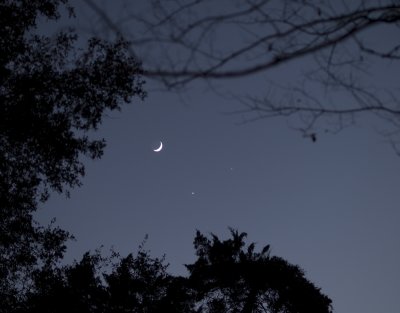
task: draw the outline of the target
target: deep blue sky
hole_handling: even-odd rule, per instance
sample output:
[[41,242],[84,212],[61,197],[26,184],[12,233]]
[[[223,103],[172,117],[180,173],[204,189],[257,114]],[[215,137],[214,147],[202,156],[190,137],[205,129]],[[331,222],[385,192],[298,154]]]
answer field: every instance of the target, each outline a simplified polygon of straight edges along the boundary
[[[248,233],[249,241],[259,242],[259,247],[270,243],[273,253],[301,266],[306,272],[306,276],[332,298],[335,312],[398,313],[398,300],[400,296],[400,243],[399,213],[400,159],[382,137],[375,132],[368,118],[360,120],[356,125],[337,134],[321,134],[316,143],[289,128],[283,119],[267,119],[239,126],[241,115],[227,115],[220,113],[238,108],[238,104],[199,88],[185,94],[184,102],[174,93],[149,92],[148,98],[142,102],[138,100],[123,108],[122,113],[109,113],[97,135],[106,137],[108,145],[101,160],[87,163],[83,187],[73,191],[69,200],[55,194],[39,213],[39,220],[45,222],[56,216],[59,225],[74,234],[78,241],[71,243],[67,256],[68,261],[80,257],[83,252],[104,245],[105,250],[112,246],[123,253],[135,251],[145,235],[150,234],[146,246],[156,257],[165,253],[173,273],[185,274],[183,264],[194,260],[192,242],[196,229],[206,233],[212,232],[223,237],[228,236],[228,226]],[[260,78],[243,81],[232,81],[223,88],[259,92],[267,82]],[[272,77],[279,82],[292,73],[290,68],[276,69]],[[159,154],[152,151],[153,145],[162,139],[165,147]],[[398,73],[388,80],[398,81]]]

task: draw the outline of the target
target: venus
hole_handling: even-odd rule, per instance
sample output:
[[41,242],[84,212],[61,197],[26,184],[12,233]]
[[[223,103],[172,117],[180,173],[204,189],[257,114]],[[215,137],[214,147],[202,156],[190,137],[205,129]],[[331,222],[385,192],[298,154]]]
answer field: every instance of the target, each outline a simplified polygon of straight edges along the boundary
[[163,144],[160,140],[160,146],[158,148],[153,150],[155,152],[160,152],[163,148]]

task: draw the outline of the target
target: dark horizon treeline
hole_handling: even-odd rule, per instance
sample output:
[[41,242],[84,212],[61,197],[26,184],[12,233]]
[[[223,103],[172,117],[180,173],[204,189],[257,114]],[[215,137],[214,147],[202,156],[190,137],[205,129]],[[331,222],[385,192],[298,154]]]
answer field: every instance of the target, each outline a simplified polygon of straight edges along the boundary
[[331,312],[331,300],[305,278],[302,270],[279,257],[271,256],[269,246],[265,246],[260,252],[256,252],[254,243],[246,245],[244,240],[247,235],[231,229],[231,238],[221,241],[215,234],[209,238],[197,231],[194,242],[197,259],[194,263],[187,266],[188,276],[176,276],[169,274],[163,258],[153,258],[141,245],[136,255],[130,254],[124,258],[115,253],[110,257],[103,257],[100,252],[84,254],[80,261],[63,267],[53,266],[45,266],[31,274],[27,282],[30,286],[25,292],[24,296],[5,312],[25,313],[32,312],[172,312],[178,313],[213,312],[273,312],[326,313]]
[[101,158],[106,141],[90,139],[89,134],[98,128],[106,111],[122,109],[120,105],[130,103],[134,98],[144,99],[145,95],[141,63],[128,53],[128,44],[122,38],[112,43],[94,37],[88,41],[86,50],[80,50],[75,46],[78,36],[74,31],[60,31],[49,37],[35,33],[38,20],[56,20],[60,18],[60,7],[65,6],[70,15],[74,13],[67,0],[0,0],[0,313],[51,312],[259,312],[267,310],[271,312],[322,313],[331,312],[331,300],[305,278],[301,269],[278,257],[270,256],[268,246],[256,253],[254,244],[244,245],[245,234],[231,230],[232,238],[222,241],[213,234],[211,239],[197,231],[194,242],[197,259],[195,263],[187,266],[188,276],[170,276],[162,258],[153,258],[141,247],[136,255],[104,257],[100,252],[84,254],[80,261],[69,265],[61,266],[66,250],[66,244],[72,235],[53,224],[43,226],[34,221],[33,214],[52,192],[67,193],[72,187],[79,187],[84,171],[82,157]]

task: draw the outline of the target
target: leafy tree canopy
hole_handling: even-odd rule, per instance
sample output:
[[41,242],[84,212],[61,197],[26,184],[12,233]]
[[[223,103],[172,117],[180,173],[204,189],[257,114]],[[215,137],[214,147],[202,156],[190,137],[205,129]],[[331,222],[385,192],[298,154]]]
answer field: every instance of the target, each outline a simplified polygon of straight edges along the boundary
[[42,0],[38,1],[10,0],[1,0],[0,5],[0,104],[0,202],[3,207],[31,210],[36,208],[38,197],[46,198],[50,189],[62,192],[65,186],[70,187],[79,185],[79,179],[84,173],[84,167],[80,156],[85,155],[95,159],[101,156],[105,144],[104,140],[94,140],[89,138],[89,132],[97,129],[106,110],[119,110],[122,102],[130,102],[134,96],[144,98],[143,83],[140,77],[141,71],[139,62],[127,53],[127,43],[121,40],[112,43],[94,38],[90,39],[86,49],[77,49],[76,44],[78,36],[74,31],[61,31],[50,37],[34,34],[39,16],[57,20],[60,16],[59,6],[68,2],[64,0]]
[[0,234],[0,298],[3,302],[0,307],[6,312],[30,287],[32,273],[41,268],[48,270],[52,269],[65,252],[65,242],[71,235],[57,227],[42,228],[33,221],[32,212],[36,210],[40,200],[46,200],[50,190],[61,192],[80,184],[80,179],[84,172],[82,156],[98,158],[102,155],[105,142],[101,139],[91,139],[89,134],[98,128],[106,110],[119,110],[123,102],[128,103],[135,97],[143,98],[145,94],[141,77],[141,64],[127,53],[127,43],[122,40],[109,42],[95,38],[89,40],[86,48],[79,48],[77,44],[78,36],[73,30],[56,32],[53,36],[40,35],[37,30],[38,19],[59,20],[63,5],[72,17],[74,12],[65,0],[0,0]]
[[247,246],[244,241],[246,234],[231,230],[231,239],[221,240],[213,234],[210,239],[198,231],[194,241],[197,259],[193,264],[187,265],[189,276],[174,276],[168,273],[163,258],[153,258],[141,247],[136,256],[131,254],[123,258],[116,255],[110,258],[101,257],[100,253],[85,254],[81,261],[65,268],[52,271],[43,271],[36,273],[34,286],[21,307],[23,312],[183,312],[187,313],[224,312],[243,312],[310,313],[331,313],[331,300],[305,278],[304,273],[299,267],[291,264],[279,257],[270,256],[269,246],[264,247],[260,252],[256,252],[254,242]]

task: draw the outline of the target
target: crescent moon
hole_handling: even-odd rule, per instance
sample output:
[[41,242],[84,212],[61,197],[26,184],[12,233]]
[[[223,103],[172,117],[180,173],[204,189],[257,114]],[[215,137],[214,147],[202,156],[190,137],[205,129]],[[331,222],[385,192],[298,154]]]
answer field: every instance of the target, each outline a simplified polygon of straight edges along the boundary
[[161,151],[163,147],[163,144],[160,140],[160,146],[156,149],[152,150],[155,152],[160,152]]

